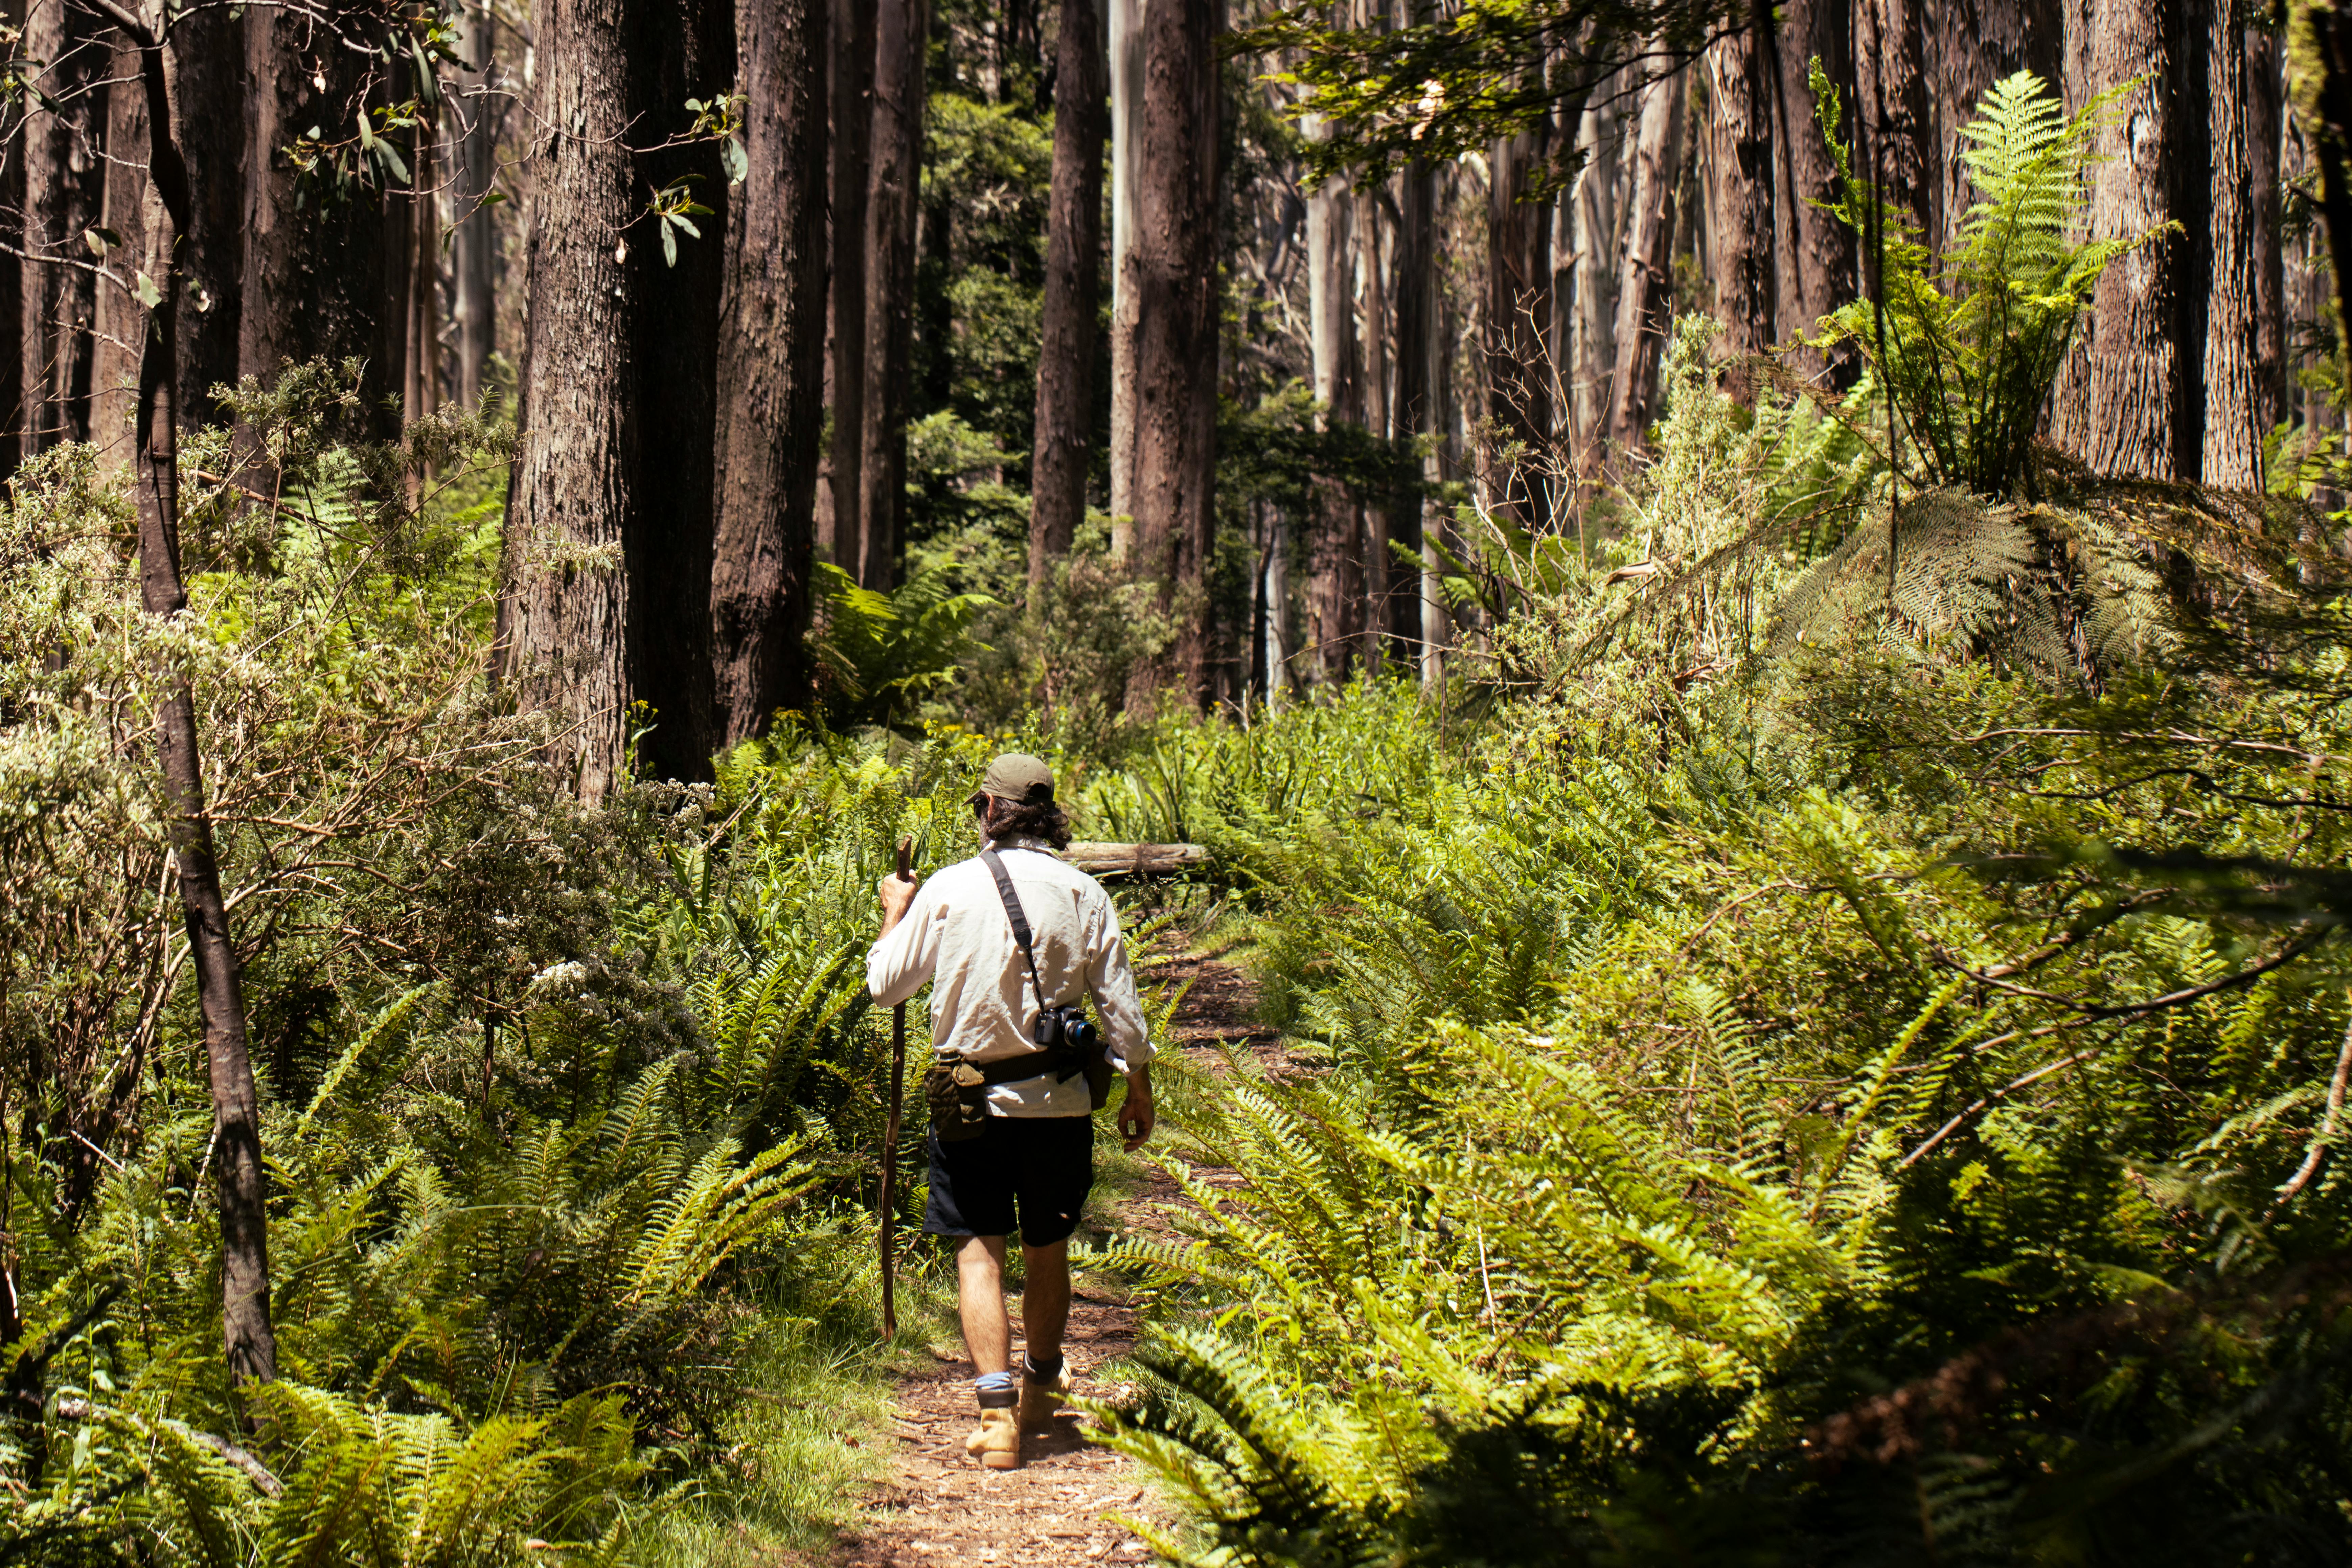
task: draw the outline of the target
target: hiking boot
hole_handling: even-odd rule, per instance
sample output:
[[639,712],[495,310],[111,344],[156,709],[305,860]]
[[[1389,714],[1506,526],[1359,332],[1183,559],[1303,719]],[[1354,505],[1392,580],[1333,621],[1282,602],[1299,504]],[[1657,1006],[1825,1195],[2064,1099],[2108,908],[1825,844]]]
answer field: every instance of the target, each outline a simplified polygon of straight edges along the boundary
[[1024,1372],[1019,1401],[1019,1429],[1024,1432],[1034,1432],[1050,1426],[1055,1415],[1065,1405],[1072,1387],[1071,1375],[1066,1363],[1050,1376],[1042,1377]]
[[1003,1470],[1016,1468],[1022,1464],[1020,1427],[1012,1408],[995,1407],[980,1410],[980,1426],[966,1440],[967,1453],[987,1468]]

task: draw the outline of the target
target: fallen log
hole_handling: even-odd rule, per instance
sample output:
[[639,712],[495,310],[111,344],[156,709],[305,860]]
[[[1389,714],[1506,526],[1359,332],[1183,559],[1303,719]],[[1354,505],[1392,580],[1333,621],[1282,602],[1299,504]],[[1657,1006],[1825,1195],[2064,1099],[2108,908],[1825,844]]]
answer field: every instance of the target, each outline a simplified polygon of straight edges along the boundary
[[1159,876],[1172,875],[1184,868],[1204,864],[1210,857],[1204,847],[1189,844],[1131,844],[1103,842],[1073,842],[1061,853],[1063,860],[1097,877],[1120,874]]

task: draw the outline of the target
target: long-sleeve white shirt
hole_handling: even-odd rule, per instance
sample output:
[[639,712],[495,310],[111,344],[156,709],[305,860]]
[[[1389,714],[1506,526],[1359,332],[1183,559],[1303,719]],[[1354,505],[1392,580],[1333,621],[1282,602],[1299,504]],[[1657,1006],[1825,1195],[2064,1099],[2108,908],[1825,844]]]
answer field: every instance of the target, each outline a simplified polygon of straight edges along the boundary
[[[941,869],[922,884],[902,921],[869,952],[866,984],[877,1005],[896,1005],[932,980],[930,1009],[934,1051],[982,1064],[1035,1050],[1033,1032],[1040,1004],[992,873],[976,857]],[[1066,1005],[1091,996],[1112,1065],[1125,1073],[1154,1054],[1115,907],[1097,880],[1055,858],[1037,840],[1012,839],[993,844],[1012,879],[1031,931],[1037,974],[1049,1005]],[[1051,1072],[989,1087],[991,1112],[1013,1118],[1087,1115],[1091,1103],[1083,1076],[1060,1082]]]

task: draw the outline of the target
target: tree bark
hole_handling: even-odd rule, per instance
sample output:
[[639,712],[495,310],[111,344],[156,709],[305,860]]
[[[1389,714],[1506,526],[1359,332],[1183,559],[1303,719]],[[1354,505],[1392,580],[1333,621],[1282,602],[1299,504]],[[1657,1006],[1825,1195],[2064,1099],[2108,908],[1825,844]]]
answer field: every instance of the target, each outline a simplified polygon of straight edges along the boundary
[[[2095,335],[2086,349],[2081,457],[2096,470],[2117,475],[2169,478],[2175,474],[2173,436],[2183,412],[2183,364],[2176,335],[2184,282],[2180,239],[2168,236],[2141,246],[2106,268],[2097,284],[2094,304]],[[2181,152],[2177,122],[2176,39],[2152,0],[2116,0],[2097,9],[2088,63],[2094,90],[2145,77],[2099,137],[2104,160],[2094,167],[2090,228],[2099,237],[2137,237],[2172,220],[2175,161]]]
[[719,398],[714,469],[718,498],[710,605],[719,744],[730,747],[761,731],[773,711],[804,701],[810,675],[802,644],[812,607],[808,589],[815,462],[821,437],[826,265],[824,212],[827,0],[780,0],[736,7],[739,84],[748,101],[743,138],[750,173],[730,204],[718,366]]
[[1605,439],[1612,372],[1617,272],[1622,251],[1620,156],[1624,117],[1606,96],[1603,102],[1587,110],[1580,119],[1578,142],[1585,161],[1573,193],[1577,249],[1573,268],[1575,296],[1568,377],[1572,403],[1576,470],[1581,479],[1596,471]]
[[361,389],[374,437],[391,437],[397,428],[386,407],[396,395],[404,323],[396,301],[386,300],[381,266],[387,254],[386,206],[375,190],[324,174],[301,174],[286,153],[312,126],[341,135],[362,109],[359,90],[369,62],[299,12],[272,6],[254,8],[246,17],[248,132],[238,360],[240,373],[272,384],[289,363],[363,361]]
[[1670,323],[1672,259],[1683,107],[1683,80],[1677,72],[1650,83],[1642,91],[1618,296],[1618,313],[1613,333],[1616,352],[1610,402],[1609,439],[1619,454],[1632,454],[1643,448],[1654,412],[1659,365]]
[[[1353,196],[1344,177],[1333,177],[1307,195],[1307,250],[1312,386],[1321,427],[1361,422],[1353,279]],[[1362,591],[1359,510],[1354,497],[1341,481],[1327,476],[1314,479],[1315,509],[1309,540],[1308,637],[1317,679],[1335,683],[1346,679],[1361,629]]]
[[[650,703],[657,727],[646,756],[654,768],[690,778],[707,766],[711,469],[680,457],[711,449],[719,242],[681,239],[677,268],[664,265],[658,234],[645,216],[652,190],[679,165],[649,157],[641,172],[627,147],[682,130],[682,98],[721,90],[732,75],[702,12],[656,11],[641,0],[537,0],[532,17],[540,60],[533,118],[541,128],[530,244],[530,334],[522,376],[524,429],[510,486],[497,665],[525,706],[543,708],[561,726],[549,749],[585,800],[600,801],[624,779],[635,702]],[[689,150],[693,173],[707,154],[708,148]]]
[[450,184],[451,318],[456,333],[451,394],[467,408],[478,407],[484,389],[484,372],[496,343],[498,235],[492,208],[482,205],[497,178],[497,99],[489,95],[493,32],[487,0],[471,0],[465,11],[465,55],[470,69],[459,75],[463,95],[452,110],[457,163]]
[[[1891,206],[1907,216],[1923,237],[1931,231],[1935,205],[1937,148],[1934,115],[1928,88],[1927,0],[1853,0],[1855,92],[1846,110],[1845,137],[1855,142],[1858,160],[1866,146],[1874,150],[1878,180]],[[1821,136],[1817,126],[1804,132],[1810,139]]]
[[1735,355],[1759,355],[1772,346],[1778,328],[1777,293],[1781,279],[1777,268],[1775,225],[1780,205],[1775,191],[1774,93],[1765,58],[1769,16],[1739,31],[1727,33],[1708,49],[1700,65],[1710,107],[1701,157],[1711,245],[1706,273],[1714,287],[1716,310],[1726,327],[1724,348]]
[[[1360,202],[1356,237],[1356,261],[1362,296],[1362,319],[1360,389],[1362,423],[1373,436],[1386,441],[1393,437],[1388,363],[1391,326],[1386,253],[1392,248],[1384,204],[1376,196]],[[1384,662],[1382,629],[1388,614],[1390,513],[1387,496],[1375,489],[1362,502],[1362,665],[1368,672],[1379,672]]]
[[2254,298],[2256,420],[2266,430],[2288,416],[2289,365],[2287,358],[2284,239],[2281,229],[2284,116],[2281,50],[2276,35],[2250,28],[2244,35],[2247,76],[2246,130],[2249,181],[2253,205],[2250,229],[2252,285]]
[[834,132],[831,168],[831,280],[828,363],[833,427],[827,461],[827,492],[821,513],[817,550],[855,579],[860,574],[864,554],[862,483],[866,396],[869,192],[877,17],[874,0],[834,0],[830,110]]
[[[1857,247],[1853,232],[1821,205],[1837,199],[1839,177],[1815,119],[1813,97],[1809,83],[1810,63],[1816,58],[1848,106],[1856,100],[1853,0],[1791,0],[1783,10],[1786,26],[1775,38],[1769,60],[1780,130],[1775,182],[1776,338],[1785,345],[1816,331],[1819,320],[1857,297]],[[1805,349],[1797,355],[1799,364],[1814,373],[1827,368],[1839,384],[1849,384],[1859,365],[1825,366],[1816,352]]]
[[[1927,80],[1935,113],[1931,148],[1934,214],[1928,230],[1932,243],[1947,252],[1956,245],[1962,221],[1976,198],[1965,166],[1956,154],[1961,127],[1976,119],[1979,100],[1992,84],[2020,70],[2029,70],[2053,86],[2061,81],[2065,65],[2061,8],[2048,0],[1941,0],[1925,9],[1931,19]],[[2154,5],[2164,0],[2102,0],[2103,8]]]
[[[25,130],[25,246],[28,258],[23,267],[21,352],[22,452],[27,458],[64,442],[89,439],[97,289],[84,236],[100,226],[104,187],[105,77],[111,56],[94,14],[73,0],[46,0],[29,6],[23,50],[28,58],[47,62],[30,80],[52,107],[31,112]],[[110,258],[118,268],[127,258]]]
[[[103,466],[117,472],[133,466],[133,427],[142,395],[141,380],[149,310],[126,288],[102,284],[94,292],[89,426],[88,436]],[[129,85],[105,92],[103,143],[109,155],[102,170],[98,226],[119,237],[120,248],[106,258],[126,285],[147,263],[143,227],[149,183],[142,155],[147,142],[147,110],[142,93]],[[106,74],[110,84],[136,82],[142,56],[136,45],[122,38],[113,46]]]
[[2193,64],[2191,98],[2202,97],[2201,112],[2183,115],[2184,126],[2203,146],[2190,151],[2183,174],[2192,209],[2182,221],[2200,242],[2183,247],[2192,268],[2179,342],[2184,364],[2201,363],[2201,374],[2183,376],[2187,414],[2175,437],[2175,471],[2211,486],[2249,491],[2262,489],[2262,436],[2257,384],[2257,306],[2253,269],[2255,208],[2247,148],[2245,0],[2190,0],[2183,52]]
[[1042,615],[1053,562],[1067,554],[1085,515],[1088,446],[1092,428],[1101,253],[1102,186],[1108,69],[1100,22],[1099,0],[1062,0],[1057,45],[1049,224],[1032,467],[1032,506],[1027,582],[1028,610]]
[[[233,1381],[275,1379],[276,1347],[270,1314],[266,1184],[238,963],[219,880],[205,791],[192,689],[184,673],[173,673],[160,707],[158,743],[175,865],[197,985],[216,1123],[215,1149],[222,1247],[223,1322],[226,1360]],[[142,604],[148,614],[169,618],[186,608],[178,559],[176,479],[178,459],[177,274],[173,263],[193,207],[170,102],[166,57],[150,25],[135,37],[136,89],[142,104],[148,168],[138,265],[156,291],[142,327],[134,447],[134,489],[139,520]]]
[[1223,7],[1213,0],[1159,0],[1144,16],[1145,83],[1140,108],[1136,245],[1130,266],[1137,325],[1134,346],[1134,574],[1157,583],[1161,612],[1174,615],[1180,597],[1187,602],[1173,651],[1173,667],[1139,671],[1147,689],[1139,694],[1130,681],[1130,700],[1153,700],[1151,687],[1178,683],[1185,700],[1197,704],[1206,698],[1211,642],[1202,610],[1191,606],[1202,590],[1213,540],[1213,493],[1219,326],[1217,276],[1219,76],[1214,47]]
[[1146,89],[1145,50],[1146,0],[1107,0],[1109,57],[1109,100],[1112,134],[1110,274],[1112,292],[1108,495],[1112,520],[1112,554],[1125,561],[1132,547],[1136,449],[1138,315],[1137,249],[1139,243],[1143,107]]
[[920,192],[929,0],[882,0],[877,30],[867,212],[866,363],[860,487],[863,519],[858,579],[864,586],[885,593],[895,585],[905,509],[906,427],[910,389],[917,225]]
[[1529,455],[1518,477],[1496,469],[1492,504],[1511,510],[1526,526],[1536,527],[1548,521],[1544,486],[1528,478],[1550,435],[1549,377],[1543,362],[1552,310],[1549,205],[1524,199],[1545,170],[1550,154],[1550,126],[1548,121],[1493,145],[1490,155],[1486,363],[1490,413],[1506,441],[1525,445]]
[[[1437,288],[1433,226],[1433,176],[1426,162],[1417,160],[1404,167],[1397,180],[1399,218],[1394,250],[1395,303],[1393,319],[1395,374],[1391,416],[1392,433],[1400,438],[1426,438],[1435,428],[1431,363]],[[1410,660],[1423,635],[1418,574],[1396,562],[1390,569],[1402,580],[1388,595],[1386,629],[1402,657]],[[1423,500],[1410,476],[1402,476],[1390,505],[1391,543],[1418,559],[1423,542]]]

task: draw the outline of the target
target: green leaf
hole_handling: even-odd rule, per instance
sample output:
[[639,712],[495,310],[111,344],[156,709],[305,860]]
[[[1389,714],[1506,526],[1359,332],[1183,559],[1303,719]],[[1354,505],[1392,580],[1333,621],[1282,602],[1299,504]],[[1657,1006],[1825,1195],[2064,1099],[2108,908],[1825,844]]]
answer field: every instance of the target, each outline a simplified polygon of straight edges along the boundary
[[748,176],[749,167],[748,153],[740,136],[730,136],[721,144],[720,154],[728,183],[730,186],[740,185]]
[[120,235],[114,230],[105,227],[93,227],[85,231],[85,243],[94,254],[103,258],[110,249],[119,248],[124,244]]
[[363,151],[373,149],[378,141],[368,122],[367,112],[363,110],[359,112],[356,121],[361,146]]
[[698,227],[683,214],[667,215],[666,221],[698,239],[702,237]]
[[677,258],[677,245],[672,221],[668,216],[664,216],[660,228],[662,246],[666,265],[674,268]]
[[161,291],[153,280],[144,271],[139,271],[136,276],[134,293],[142,307],[152,310],[157,307],[162,300]]
[[410,183],[411,176],[407,166],[389,142],[379,139],[374,143],[372,150],[403,184]]

